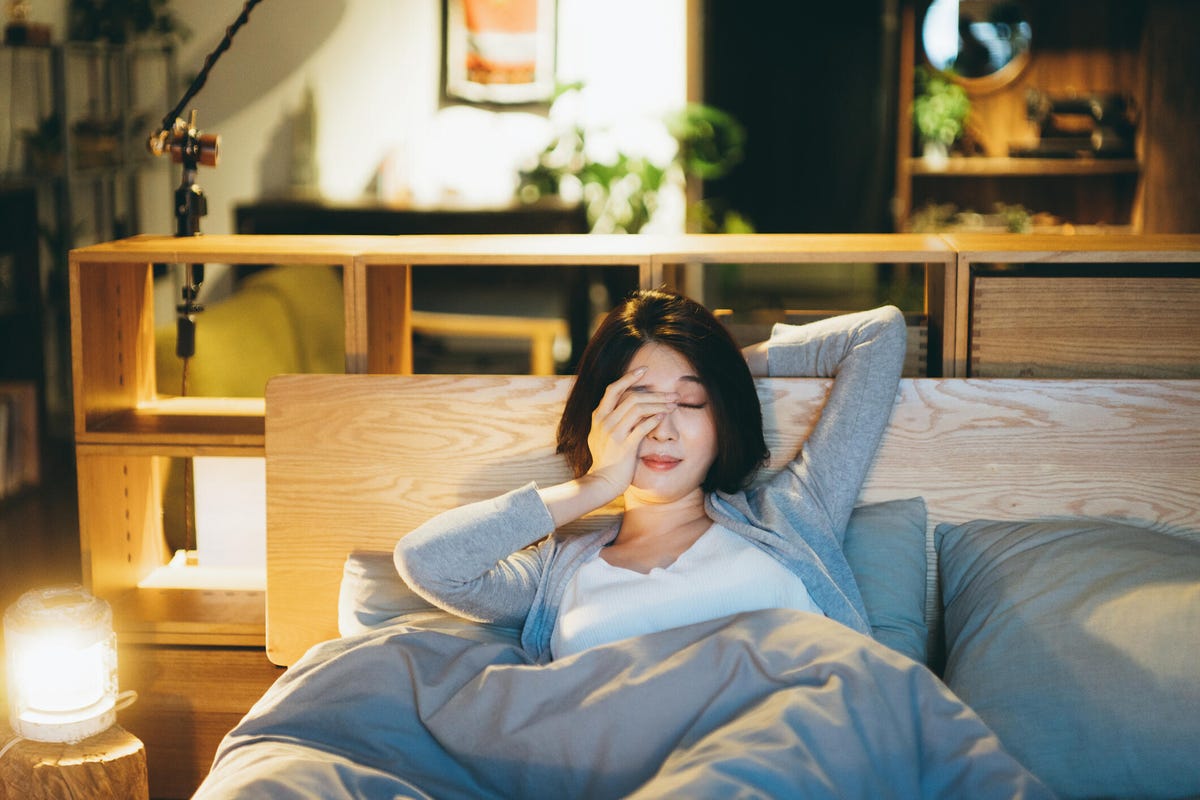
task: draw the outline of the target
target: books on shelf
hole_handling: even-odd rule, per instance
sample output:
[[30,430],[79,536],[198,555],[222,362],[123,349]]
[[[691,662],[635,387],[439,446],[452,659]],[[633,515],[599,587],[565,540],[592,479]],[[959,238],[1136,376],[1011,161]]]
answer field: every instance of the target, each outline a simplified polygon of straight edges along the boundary
[[37,412],[37,396],[35,384],[31,382],[0,382],[0,500],[39,483],[40,469],[40,459]]

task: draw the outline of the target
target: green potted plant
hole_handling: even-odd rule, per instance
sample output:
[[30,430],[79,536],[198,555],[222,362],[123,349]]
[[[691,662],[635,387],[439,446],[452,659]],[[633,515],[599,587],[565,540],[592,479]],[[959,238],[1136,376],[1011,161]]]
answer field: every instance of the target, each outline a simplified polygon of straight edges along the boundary
[[[565,126],[528,167],[520,171],[517,195],[523,202],[534,202],[545,196],[578,197],[585,204],[589,225],[595,233],[637,233],[650,224],[659,208],[663,192],[671,187],[680,191],[688,178],[718,179],[744,159],[745,130],[732,115],[704,104],[690,103],[661,120],[661,137],[673,139],[671,156],[665,158],[663,152],[627,152],[618,148],[598,154],[588,146],[607,134],[577,123]],[[752,223],[734,210],[709,201],[699,201],[684,210],[692,227],[706,232],[752,232]],[[584,90],[582,83],[561,86],[556,99]]]
[[916,90],[912,108],[913,121],[922,144],[925,157],[932,160],[943,160],[948,156],[950,149],[964,134],[970,110],[970,101],[964,88],[950,77],[925,66],[919,66],[915,73]]

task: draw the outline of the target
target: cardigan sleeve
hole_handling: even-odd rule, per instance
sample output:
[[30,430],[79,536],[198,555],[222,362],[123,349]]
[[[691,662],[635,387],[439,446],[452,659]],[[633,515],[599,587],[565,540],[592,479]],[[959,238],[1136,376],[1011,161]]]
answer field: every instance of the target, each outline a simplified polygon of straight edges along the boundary
[[902,313],[892,305],[873,310],[838,316],[802,326],[776,325],[768,344],[768,369],[771,376],[830,377],[834,380],[820,418],[794,459],[763,489],[770,501],[831,532],[839,543],[888,422],[895,401],[907,342],[905,322]]
[[534,600],[541,574],[540,554],[531,545],[554,531],[553,520],[532,483],[506,494],[446,511],[400,538],[393,552],[397,571],[416,593],[443,609],[475,621],[518,627],[523,625]]

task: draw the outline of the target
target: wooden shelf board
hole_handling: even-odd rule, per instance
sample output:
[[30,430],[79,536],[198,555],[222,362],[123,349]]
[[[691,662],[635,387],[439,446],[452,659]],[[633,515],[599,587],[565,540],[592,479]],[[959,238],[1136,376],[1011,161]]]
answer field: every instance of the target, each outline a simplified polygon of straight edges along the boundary
[[652,242],[658,237],[644,236],[583,234],[499,235],[409,235],[377,238],[378,245],[361,253],[369,266],[412,265],[483,266],[543,265],[564,266],[613,265],[637,266],[648,263],[654,250]]
[[286,235],[264,236],[209,235],[193,237],[177,237],[154,235],[141,235],[71,250],[70,259],[84,268],[111,263],[155,263],[215,262],[256,264],[291,263],[327,264],[346,263],[363,250],[370,249],[372,241],[383,237]]
[[919,234],[759,234],[755,236],[716,234],[641,235],[562,234],[558,235],[360,236],[223,235],[188,238],[141,236],[72,250],[71,258],[82,267],[117,262],[174,262],[207,261],[247,263],[271,263],[281,260],[291,263],[342,263],[359,258],[372,267],[423,265],[617,265],[640,266],[654,260],[664,263],[705,260],[715,263],[734,261],[796,263],[860,258],[864,261],[943,262],[953,257],[935,236]]
[[82,266],[118,262],[181,262],[204,261],[247,263],[346,263],[360,257],[377,264],[513,265],[529,263],[566,264],[641,264],[649,258],[650,249],[641,237],[623,235],[599,236],[589,234],[515,235],[461,235],[455,236],[413,235],[396,236],[304,235],[216,235],[187,238],[143,235],[73,250],[70,258]]
[[910,158],[907,162],[910,173],[916,176],[941,177],[1008,177],[1119,175],[1136,175],[1141,169],[1135,159],[1053,158],[963,157],[955,157],[947,160],[944,164],[932,163],[923,158]]
[[264,443],[265,402],[263,398],[162,397],[154,401],[132,408],[90,417],[85,430],[76,435],[80,444],[124,444],[141,446],[158,443],[167,444],[204,444],[214,446],[238,448],[262,448]]
[[937,235],[912,233],[908,234],[811,234],[697,235],[670,237],[655,237],[654,258],[661,263],[697,262],[702,263],[780,263],[784,264],[846,262],[854,260],[873,263],[952,263],[955,255]]
[[189,644],[265,646],[265,591],[223,588],[178,588],[138,587],[109,600],[113,609],[114,626],[120,643]]
[[965,261],[991,263],[1025,262],[1094,264],[1111,262],[1120,263],[1200,263],[1200,234],[1162,234],[1140,235],[1125,234],[1073,236],[1053,234],[1037,234],[1027,235],[982,233],[978,234],[944,234],[943,238]]

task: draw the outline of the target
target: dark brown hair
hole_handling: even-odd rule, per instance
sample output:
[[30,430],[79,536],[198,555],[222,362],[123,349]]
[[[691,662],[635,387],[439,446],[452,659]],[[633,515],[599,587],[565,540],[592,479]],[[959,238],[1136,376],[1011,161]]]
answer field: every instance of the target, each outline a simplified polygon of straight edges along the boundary
[[761,409],[751,373],[736,342],[714,315],[702,305],[681,295],[651,290],[640,290],[606,315],[582,354],[574,384],[567,399],[558,429],[557,452],[563,454],[577,477],[585,474],[591,465],[591,454],[587,444],[592,414],[608,386],[626,372],[634,354],[650,341],[668,346],[688,360],[705,387],[715,422],[718,453],[701,486],[706,491],[735,491],[743,487],[769,455],[763,435]]

